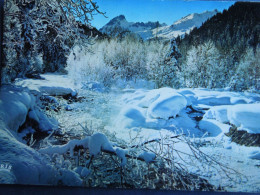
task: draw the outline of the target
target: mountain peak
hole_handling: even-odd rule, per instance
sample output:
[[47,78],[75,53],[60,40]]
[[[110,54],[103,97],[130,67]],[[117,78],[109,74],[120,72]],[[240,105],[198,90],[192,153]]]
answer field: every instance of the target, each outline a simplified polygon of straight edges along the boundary
[[118,25],[118,23],[120,23],[122,21],[126,21],[126,19],[124,15],[120,15],[110,20],[107,24],[108,25]]
[[173,24],[169,26],[165,24],[161,24],[157,21],[158,22],[128,22],[124,15],[120,15],[114,18],[108,23],[100,29],[101,32],[110,35],[117,35],[122,32],[128,31],[137,34],[145,40],[155,37],[163,38],[167,39],[171,39],[180,35],[181,36],[185,34],[190,32],[193,28],[197,27],[197,28],[201,26],[203,22],[215,15],[217,13],[217,9],[213,11],[206,11],[202,13],[193,13],[186,16],[177,21]]

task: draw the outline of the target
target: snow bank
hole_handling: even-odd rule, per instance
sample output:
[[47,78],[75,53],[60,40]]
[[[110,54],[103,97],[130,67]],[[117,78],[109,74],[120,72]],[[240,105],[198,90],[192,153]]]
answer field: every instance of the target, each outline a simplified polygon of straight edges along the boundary
[[249,133],[260,133],[260,105],[259,103],[257,104],[245,104],[235,105],[229,108],[228,111],[228,118],[230,123],[233,124],[238,127],[238,130],[245,130]]
[[245,104],[252,103],[256,101],[259,101],[260,96],[257,94],[251,94],[245,93],[239,92],[241,93],[235,92],[231,92],[223,90],[212,90],[200,88],[196,89],[192,89],[186,88],[188,89],[182,89],[178,90],[179,93],[185,96],[188,100],[188,104],[199,105],[215,106],[226,105]]
[[33,107],[35,103],[35,98],[27,92],[23,91],[24,89],[12,86],[4,86],[0,88],[0,121],[2,121],[8,129],[16,132],[23,123],[25,122],[27,113],[29,109]]
[[48,73],[50,74],[44,74],[40,76],[45,79],[38,80],[40,79],[16,79],[15,85],[25,87],[33,91],[41,92],[41,93],[53,96],[61,96],[70,94],[73,95],[77,92],[74,90],[76,87],[73,82],[73,81],[69,79],[67,75],[56,74],[52,73],[54,74]]
[[117,119],[118,123],[118,126],[129,128],[136,127],[150,127],[154,128],[159,127],[159,128],[165,125],[170,118],[176,118],[177,115],[181,113],[182,110],[186,108],[187,104],[187,99],[182,95],[175,90],[170,88],[160,88],[162,89],[146,90],[139,90],[132,94],[127,94],[122,98],[125,104],[119,115]]
[[44,158],[37,152],[31,148],[18,141],[18,136],[16,132],[19,128],[25,121],[28,110],[33,108],[35,104],[35,98],[27,91],[23,88],[16,87],[12,86],[4,86],[0,88],[0,157],[0,163],[7,162],[11,165],[12,168],[8,174],[6,172],[0,171],[0,177],[1,182],[5,183],[28,184],[55,184],[55,172],[53,168],[49,165],[48,161]]
[[241,104],[225,106],[218,106],[210,108],[205,114],[203,118],[204,119],[213,119],[222,123],[229,123],[235,125],[238,129],[239,130],[244,130],[248,132],[249,133],[260,133],[260,122],[259,124],[260,116],[260,105],[259,103],[257,104]]
[[203,117],[205,119],[214,119],[220,122],[225,123],[229,122],[228,116],[227,115],[227,111],[230,106],[216,106],[214,107],[213,107],[207,111]]
[[159,118],[167,120],[171,117],[176,117],[177,114],[183,109],[187,106],[187,101],[185,97],[178,93],[174,90],[169,88],[161,88],[163,89],[153,90],[151,91],[155,94],[151,96],[153,97],[157,97],[159,98],[154,98],[154,100],[148,108],[147,113],[150,118]]
[[203,130],[208,133],[207,136],[210,137],[216,137],[222,135],[224,134],[222,133],[228,133],[229,130],[231,126],[226,124],[224,124],[215,120],[209,119],[202,119],[199,123],[199,128]]

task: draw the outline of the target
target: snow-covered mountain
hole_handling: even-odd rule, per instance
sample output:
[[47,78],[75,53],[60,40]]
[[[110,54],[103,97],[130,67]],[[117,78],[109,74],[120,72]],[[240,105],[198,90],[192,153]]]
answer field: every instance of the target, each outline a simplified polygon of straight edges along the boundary
[[148,39],[152,37],[153,37],[153,30],[156,29],[167,26],[166,24],[161,24],[157,21],[158,22],[146,22],[148,23],[140,22],[135,22],[137,23],[127,21],[124,15],[121,15],[116,17],[111,20],[104,26],[100,29],[101,32],[112,36],[120,34],[120,33],[128,31],[133,32],[139,35],[144,39]]
[[149,22],[145,23],[141,22],[135,22],[137,23],[127,21],[124,15],[117,16],[111,20],[104,26],[99,30],[103,33],[110,35],[117,35],[122,32],[129,31],[137,34],[141,36],[145,40],[157,37],[167,39],[171,39],[179,35],[183,35],[190,32],[193,28],[197,27],[197,28],[201,26],[203,22],[215,15],[217,13],[217,9],[213,11],[207,11],[199,14],[195,13],[189,15],[182,18],[171,25],[166,25],[165,23],[161,24],[158,22]]
[[198,14],[199,13],[194,13],[186,16],[177,21],[171,25],[158,28],[159,29],[154,29],[153,32],[154,37],[159,37],[169,39],[171,39],[175,37],[184,35],[185,33],[189,33],[192,29],[196,27],[199,28],[204,22],[219,12],[216,10],[213,11],[208,11]]

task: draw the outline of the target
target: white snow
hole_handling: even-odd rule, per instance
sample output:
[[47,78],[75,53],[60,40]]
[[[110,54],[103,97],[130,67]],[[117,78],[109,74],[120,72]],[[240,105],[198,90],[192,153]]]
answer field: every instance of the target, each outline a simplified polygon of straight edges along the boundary
[[228,118],[230,122],[231,123],[237,126],[239,130],[245,130],[249,133],[260,133],[260,104],[241,104],[239,105],[235,105],[229,108],[228,111]]
[[121,18],[119,21],[117,16],[117,22],[112,23],[114,24],[109,23],[104,26],[100,29],[102,31],[101,32],[110,34],[116,28],[122,29],[122,31],[124,30],[128,30],[137,34],[145,40],[148,40],[156,37],[168,39],[172,39],[190,32],[193,28],[197,27],[197,28],[201,26],[203,22],[204,22],[211,17],[217,13],[216,9],[215,11],[207,11],[199,14],[195,13],[182,18],[171,25],[163,25],[159,27],[155,28],[150,28],[152,27],[147,24],[149,23],[144,23],[144,26],[138,25],[137,24],[139,23],[128,22],[125,18]]
[[143,159],[143,161],[144,159],[146,163],[150,163],[151,162],[155,159],[156,155],[155,154],[151,152],[143,151],[139,156],[139,158]]
[[42,112],[37,108],[33,108],[28,114],[29,118],[35,120],[37,122],[38,122],[40,130],[43,131],[48,131],[58,129],[58,123],[54,118],[50,118],[46,116],[47,115]]
[[115,153],[116,151],[117,156],[121,159],[121,164],[119,165],[124,166],[125,166],[127,162],[127,160],[125,156],[128,152],[128,150],[120,148],[116,148]]
[[231,107],[229,106],[216,106],[211,108],[205,113],[205,114],[203,118],[206,119],[213,119],[223,123],[225,123],[229,122],[227,114],[228,107]]
[[41,153],[48,154],[55,154],[55,153],[59,154],[63,154],[67,152],[67,151],[71,151],[70,152],[71,157],[73,154],[73,150],[75,147],[76,146],[82,146],[86,148],[88,148],[89,138],[89,137],[84,138],[86,139],[78,140],[70,140],[67,144],[63,145],[57,145],[44,148],[42,148],[38,151]]
[[218,12],[215,10],[213,11],[207,11],[199,14],[195,13],[188,15],[175,22],[172,25],[160,27],[158,29],[154,29],[153,31],[153,35],[159,37],[169,39],[177,38],[176,37],[185,35],[185,33],[189,33],[192,29],[196,27],[199,28],[202,24],[204,22],[208,19],[215,15]]
[[84,148],[88,148],[91,155],[95,156],[101,152],[101,150],[104,150],[113,152],[114,150],[111,144],[105,135],[101,133],[96,133],[91,136],[87,136],[85,139],[79,140],[72,140],[67,143],[68,144],[62,145],[57,145],[44,148],[40,149],[39,152],[47,154],[56,154],[54,153],[62,154],[66,153],[69,150],[72,157],[74,147],[77,146],[83,146]]
[[226,124],[221,123],[215,120],[209,119],[204,119],[199,122],[199,128],[205,131],[206,133],[207,131],[207,136],[212,137],[216,137],[222,135],[224,134],[222,133],[228,133],[229,130],[231,126]]
[[237,130],[245,130],[249,133],[260,133],[260,104],[255,103],[257,104],[241,104],[225,106],[216,106],[209,109],[206,113],[203,118],[206,119],[213,119],[218,121],[222,123],[230,123],[234,125],[239,129]]
[[260,160],[260,151],[258,150],[259,151],[254,151],[249,154],[249,158],[252,159]]
[[96,156],[99,152],[100,154],[101,149],[109,151],[114,151],[113,147],[112,146],[105,135],[101,133],[96,133],[92,135],[89,140],[88,146],[90,154]]
[[176,90],[169,88],[159,88],[161,89],[145,90],[140,90],[131,95],[127,94],[126,97],[123,97],[123,100],[126,104],[119,115],[118,121],[118,125],[129,128],[134,127],[160,127],[164,126],[169,118],[174,118],[187,106],[187,102],[186,98],[182,95],[176,92]]
[[27,113],[29,109],[33,107],[35,103],[35,99],[33,96],[26,92],[21,88],[10,86],[4,86],[0,88],[0,121],[1,121],[5,124],[8,129],[16,132],[21,125],[25,122]]
[[[67,113],[65,121],[74,119],[76,120],[66,122],[75,125],[79,122],[92,120],[97,123],[104,122],[104,117],[112,119],[106,123],[104,128],[111,133],[116,133],[116,137],[128,141],[137,136],[141,137],[145,141],[183,132],[187,136],[194,136],[194,140],[202,139],[206,143],[211,143],[201,148],[206,154],[215,156],[220,161],[248,176],[249,180],[240,185],[223,178],[218,178],[215,172],[199,173],[217,185],[221,184],[228,189],[239,191],[251,190],[252,191],[259,190],[259,168],[260,152],[259,147],[246,147],[235,144],[225,135],[229,130],[231,124],[236,126],[240,130],[245,130],[249,133],[260,133],[259,121],[260,117],[260,95],[246,92],[232,92],[224,90],[194,89],[183,89],[177,90],[166,88],[149,90],[131,86],[131,89],[114,91],[113,96],[100,92],[95,96],[95,91],[86,89],[86,95],[94,100],[69,104],[74,109]],[[85,167],[79,167],[73,171],[68,170],[70,166],[61,161],[58,173],[42,155],[63,154],[69,151],[72,157],[74,147],[78,145],[88,148],[91,155],[96,156],[103,150],[112,151],[121,161],[121,166],[125,166],[127,162],[126,156],[128,150],[113,146],[104,134],[98,133],[88,136],[81,140],[72,140],[64,145],[55,145],[40,149],[38,152],[18,141],[17,129],[22,125],[28,112],[30,118],[40,123],[42,131],[49,129],[57,124],[45,115],[41,113],[35,104],[35,98],[27,91],[18,87],[7,87],[3,86],[0,91],[0,162],[8,160],[13,167],[10,172],[0,170],[0,182],[6,183],[37,184],[56,184],[59,178],[66,185],[82,185],[82,177],[87,177],[91,171]],[[44,90],[44,86],[49,86],[53,92],[57,89],[63,94],[59,87],[72,89],[66,92],[76,95],[76,92],[65,76],[57,77],[53,75],[46,76],[47,80],[38,81],[31,79],[31,84],[28,80],[16,82],[20,85],[25,86],[32,90],[37,90],[48,95],[57,95],[57,93],[48,93]],[[197,122],[192,118],[188,105],[202,111],[203,120]],[[174,149],[189,154],[193,154],[187,144],[179,142],[174,144]],[[155,160],[156,154],[144,151],[138,156],[148,163]],[[115,99],[113,105],[107,105],[102,97],[107,95]],[[35,131],[29,127],[23,133]],[[190,168],[191,172],[197,173],[195,169]],[[208,133],[205,137],[201,138],[204,133]],[[57,103],[57,99],[49,100]],[[6,180],[1,180],[3,175]],[[60,175],[58,178],[54,176]]]
[[52,96],[59,96],[71,94],[73,97],[77,93],[75,89],[76,87],[73,81],[69,79],[67,75],[65,75],[54,73],[47,73],[49,74],[44,74],[40,76],[45,79],[40,80],[38,79],[16,79],[15,84],[18,86],[27,87],[28,89]]
[[0,146],[0,162],[8,162],[12,166],[11,171],[7,174],[1,171],[0,174],[0,178],[7,176],[5,183],[28,184],[55,184],[55,170],[49,165],[48,161],[37,152],[31,148],[24,144],[18,141],[19,137],[17,133],[18,128],[24,123],[29,109],[33,108],[35,105],[35,98],[26,90],[22,88],[11,86],[2,86],[0,89]]
[[177,93],[176,92],[166,88],[162,88],[164,89],[160,89],[159,94],[160,95],[149,107],[147,111],[150,118],[155,118],[155,119],[159,118],[167,120],[168,119],[171,117],[173,117],[175,118],[177,114],[179,114],[180,111],[186,107],[187,103],[186,98],[181,95]]

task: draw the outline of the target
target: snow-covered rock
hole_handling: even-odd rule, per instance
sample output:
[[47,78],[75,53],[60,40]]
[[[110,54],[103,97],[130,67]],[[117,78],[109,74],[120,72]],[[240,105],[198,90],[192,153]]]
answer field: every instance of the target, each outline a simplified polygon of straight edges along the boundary
[[7,183],[26,184],[55,184],[54,170],[49,164],[47,160],[34,150],[26,145],[18,141],[17,130],[25,121],[28,110],[34,106],[35,100],[32,95],[24,89],[16,87],[10,86],[4,86],[0,88],[0,163],[7,162],[11,165],[11,171],[7,174],[0,170],[0,179],[8,175],[8,179]]
[[230,123],[236,125],[234,126],[238,127],[238,130],[245,130],[249,133],[260,133],[260,105],[259,103],[257,104],[241,104],[235,105],[229,108],[228,111],[228,118]]
[[208,119],[213,119],[222,123],[229,123],[235,125],[238,129],[239,130],[244,130],[248,132],[249,133],[260,133],[260,121],[259,123],[260,117],[260,106],[259,102],[254,104],[240,104],[234,105],[220,106],[216,106],[209,109],[205,114],[203,118],[207,120]]
[[154,98],[154,100],[148,108],[147,113],[148,117],[158,119],[158,118],[167,120],[171,117],[176,117],[177,114],[183,109],[187,106],[187,101],[185,97],[176,92],[176,91],[169,88],[164,88],[156,90],[152,91],[157,95],[154,96],[159,98]]
[[227,114],[228,107],[231,107],[229,106],[217,106],[213,107],[207,111],[203,117],[205,119],[213,119],[223,123],[225,123],[229,122],[229,120]]

